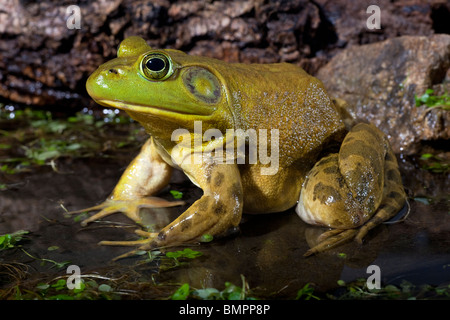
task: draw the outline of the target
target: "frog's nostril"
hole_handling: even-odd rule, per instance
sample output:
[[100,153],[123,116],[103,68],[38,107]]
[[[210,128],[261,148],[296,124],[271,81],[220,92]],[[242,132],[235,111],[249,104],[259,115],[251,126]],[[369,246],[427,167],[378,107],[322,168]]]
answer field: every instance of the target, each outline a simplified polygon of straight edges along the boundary
[[109,69],[108,72],[111,73],[118,74],[118,71],[115,69]]

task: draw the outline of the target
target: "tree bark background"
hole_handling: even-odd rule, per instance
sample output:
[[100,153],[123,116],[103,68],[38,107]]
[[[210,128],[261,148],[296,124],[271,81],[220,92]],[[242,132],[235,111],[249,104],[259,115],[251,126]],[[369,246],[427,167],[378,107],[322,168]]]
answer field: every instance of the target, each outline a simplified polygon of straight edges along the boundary
[[[285,61],[297,64],[314,74],[338,51],[350,46],[380,41],[390,37],[404,35],[430,35],[436,32],[448,32],[448,20],[442,21],[449,13],[449,5],[444,1],[376,1],[382,11],[381,15],[382,29],[373,31],[366,28],[366,21],[369,16],[366,11],[370,1],[339,1],[317,0],[269,1],[259,0],[211,1],[157,0],[149,1],[113,0],[91,1],[52,1],[2,0],[0,4],[0,99],[12,102],[44,106],[78,106],[89,103],[84,87],[87,78],[101,63],[114,57],[119,43],[125,36],[138,35],[146,39],[151,46],[162,48],[176,48],[192,54],[209,56],[229,61],[268,63]],[[81,11],[81,29],[68,29],[66,23],[67,17],[67,7],[74,4],[78,5]]]

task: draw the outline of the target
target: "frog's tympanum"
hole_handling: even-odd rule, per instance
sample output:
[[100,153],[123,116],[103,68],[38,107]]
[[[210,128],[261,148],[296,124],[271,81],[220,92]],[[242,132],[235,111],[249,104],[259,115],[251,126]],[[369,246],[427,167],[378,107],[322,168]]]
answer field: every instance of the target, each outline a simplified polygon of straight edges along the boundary
[[[157,233],[139,232],[145,239],[134,241],[102,241],[101,244],[136,245],[141,250],[200,241],[207,235],[217,237],[238,227],[243,213],[268,213],[284,211],[294,206],[299,216],[307,223],[332,228],[321,237],[321,242],[305,254],[314,254],[354,238],[360,242],[370,229],[395,215],[403,206],[406,199],[396,159],[384,134],[373,125],[361,123],[347,129],[340,108],[327,94],[321,81],[309,75],[301,68],[291,64],[248,64],[228,63],[210,58],[192,56],[176,50],[163,50],[150,48],[141,37],[129,37],[120,44],[116,58],[100,66],[87,81],[88,94],[99,104],[124,110],[144,127],[151,137],[125,171],[110,197],[100,205],[80,211],[102,210],[84,221],[83,225],[116,212],[120,212],[140,224],[139,208],[172,206],[181,204],[153,197],[169,183],[172,167],[182,170],[192,182],[203,190],[203,195],[175,220]],[[274,148],[266,152],[277,157],[277,170],[262,171],[273,165],[265,161],[238,161],[237,157],[220,161],[217,150],[225,150],[230,144],[239,147],[239,134],[226,136],[227,129],[236,132],[254,132],[258,135],[266,130],[267,136],[246,136],[243,142],[257,148]],[[220,137],[199,140],[194,125],[201,123],[201,135],[213,129],[224,134]],[[277,132],[276,141],[270,132]],[[192,158],[203,154],[199,161]]]

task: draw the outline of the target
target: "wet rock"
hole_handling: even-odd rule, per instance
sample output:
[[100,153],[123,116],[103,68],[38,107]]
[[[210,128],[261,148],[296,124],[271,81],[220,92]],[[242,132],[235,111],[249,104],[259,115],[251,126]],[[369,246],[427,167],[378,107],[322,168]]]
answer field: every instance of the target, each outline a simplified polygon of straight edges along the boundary
[[[317,0],[317,2],[323,9],[324,13],[328,18],[335,28],[339,41],[340,46],[348,46],[366,44],[381,41],[389,38],[406,35],[431,35],[434,33],[448,33],[448,27],[441,26],[442,22],[449,17],[449,5],[448,1],[442,0],[422,1],[424,0],[403,0],[391,1],[387,0],[369,1],[323,0]],[[366,22],[372,13],[367,13],[367,8],[371,5],[377,5],[380,9],[380,15],[381,29],[375,29],[371,30],[367,28]]]
[[320,70],[317,76],[323,81],[330,94],[345,100],[350,104],[349,111],[357,120],[371,122],[387,134],[396,153],[416,154],[421,148],[423,142],[444,141],[450,139],[450,112],[439,108],[430,109],[425,106],[415,107],[415,95],[420,96],[429,88],[434,89],[435,94],[440,95],[449,91],[450,85],[448,77],[450,65],[450,35],[438,34],[429,37],[413,36],[407,36],[395,38],[369,45],[354,46],[337,54],[327,65]]

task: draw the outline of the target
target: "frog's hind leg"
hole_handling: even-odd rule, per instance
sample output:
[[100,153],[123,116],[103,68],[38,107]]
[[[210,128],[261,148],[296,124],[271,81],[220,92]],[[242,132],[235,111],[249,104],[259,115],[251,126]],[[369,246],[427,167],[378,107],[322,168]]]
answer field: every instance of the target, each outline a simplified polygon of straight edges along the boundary
[[305,253],[304,256],[308,256],[331,249],[352,240],[359,231],[355,227],[359,226],[362,221],[362,214],[360,210],[349,210],[347,203],[352,203],[351,193],[345,182],[339,170],[338,161],[338,154],[331,154],[321,160],[311,169],[302,189],[298,205],[296,209],[298,215],[306,222],[310,224],[334,228],[323,233],[317,240],[317,244]]
[[307,223],[335,228],[319,236],[319,244],[308,251],[305,256],[330,249],[353,239],[361,243],[363,238],[369,230],[392,217],[403,207],[406,197],[402,184],[397,162],[388,142],[383,133],[371,125],[359,124],[353,128],[343,141],[339,154],[332,154],[319,161],[311,170],[303,186],[296,212]]
[[367,233],[373,228],[382,223],[392,218],[398,212],[402,209],[405,204],[408,204],[408,211],[405,215],[406,217],[409,213],[409,205],[407,202],[407,196],[403,187],[397,161],[393,152],[390,146],[388,146],[388,150],[385,158],[384,177],[383,199],[374,216],[361,227],[355,239],[358,243],[362,243],[362,240]]

